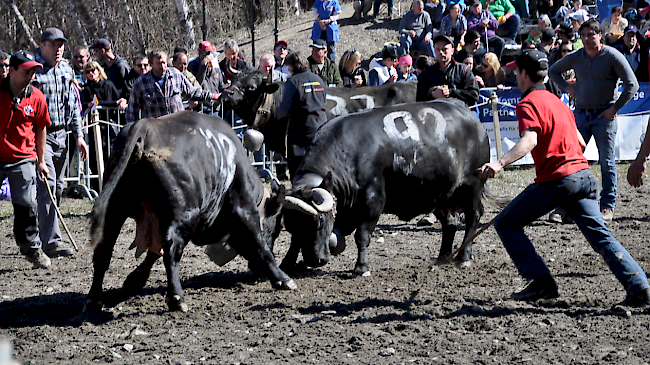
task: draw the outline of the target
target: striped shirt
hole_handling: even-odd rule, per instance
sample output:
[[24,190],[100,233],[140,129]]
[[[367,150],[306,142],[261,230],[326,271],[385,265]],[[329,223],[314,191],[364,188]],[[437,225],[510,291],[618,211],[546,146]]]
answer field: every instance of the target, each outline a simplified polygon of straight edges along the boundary
[[[212,100],[213,95],[211,92],[202,90],[193,86],[187,78],[174,67],[169,67],[163,77],[163,90],[155,80],[152,70],[138,78],[134,83],[126,111],[126,123],[132,123],[141,118],[155,118],[184,110],[182,102],[182,96],[186,95],[189,99],[207,101]],[[140,112],[140,118],[138,118],[138,112]]]
[[40,54],[36,54],[36,60],[43,65],[42,69],[36,69],[35,79],[32,84],[41,91],[45,95],[52,124],[50,128],[71,130],[74,137],[82,137],[82,121],[78,101],[78,96],[73,83],[75,77],[73,69],[66,60],[61,60],[54,68],[47,64]]

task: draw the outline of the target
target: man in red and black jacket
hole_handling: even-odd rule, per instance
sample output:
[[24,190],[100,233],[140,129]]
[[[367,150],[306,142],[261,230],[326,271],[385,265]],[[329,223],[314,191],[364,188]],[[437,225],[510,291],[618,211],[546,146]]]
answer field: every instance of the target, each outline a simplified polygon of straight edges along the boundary
[[0,86],[0,133],[3,137],[0,141],[0,181],[8,178],[12,194],[12,201],[14,209],[14,234],[21,253],[37,268],[48,268],[52,262],[42,249],[37,216],[36,183],[37,176],[47,176],[49,172],[44,157],[46,138],[46,129],[51,123],[45,96],[41,91],[31,86],[37,68],[43,67],[30,52],[20,51],[11,56],[9,76],[3,80]]
[[639,307],[650,305],[650,291],[646,275],[638,264],[620,243],[611,234],[604,223],[597,200],[599,185],[582,152],[586,145],[577,129],[573,114],[566,104],[546,90],[543,81],[548,72],[548,58],[544,53],[536,50],[527,50],[506,67],[516,68],[518,86],[524,93],[516,108],[521,140],[497,161],[484,164],[479,170],[481,178],[491,178],[506,166],[531,153],[534,161],[537,175],[534,183],[530,185],[521,193],[499,214],[494,223],[495,228],[513,262],[522,276],[531,282],[524,289],[511,295],[513,299],[530,301],[555,298],[559,296],[557,284],[544,262],[523,230],[525,226],[559,206],[574,220],[595,251],[599,253],[627,292],[623,305]]
[[462,63],[456,62],[453,58],[454,51],[452,38],[444,35],[439,35],[433,39],[436,58],[436,63],[424,69],[418,80],[416,95],[416,101],[423,101],[432,100],[440,98],[456,98],[464,102],[469,106],[475,104],[479,97],[479,89],[473,73],[470,66]]

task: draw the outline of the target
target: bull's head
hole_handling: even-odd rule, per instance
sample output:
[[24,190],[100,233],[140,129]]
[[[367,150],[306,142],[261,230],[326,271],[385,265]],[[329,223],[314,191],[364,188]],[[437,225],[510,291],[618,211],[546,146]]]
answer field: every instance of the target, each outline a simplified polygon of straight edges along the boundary
[[280,85],[277,83],[270,82],[269,78],[260,70],[246,70],[238,73],[229,87],[225,89],[222,95],[222,100],[231,107],[238,110],[237,112],[250,127],[259,128],[253,124],[255,119],[255,112],[264,104],[266,96],[274,93],[279,90]]
[[319,267],[324,265],[330,260],[331,254],[339,254],[339,248],[344,248],[344,244],[338,245],[336,236],[333,232],[335,209],[335,201],[332,194],[332,181],[331,174],[329,174],[317,188],[296,186],[284,199],[284,221],[286,229],[292,235],[291,246],[297,245],[302,251],[304,263],[311,267]]

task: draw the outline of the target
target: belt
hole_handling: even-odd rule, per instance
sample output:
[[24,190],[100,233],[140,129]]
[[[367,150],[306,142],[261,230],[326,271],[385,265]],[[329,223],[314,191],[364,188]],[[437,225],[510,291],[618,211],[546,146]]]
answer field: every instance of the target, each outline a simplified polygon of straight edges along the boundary
[[609,105],[608,107],[592,108],[578,108],[578,110],[589,114],[599,114],[605,110],[609,108]]
[[58,125],[56,126],[50,126],[46,128],[46,129],[48,133],[53,132],[59,131],[60,130],[64,130],[66,128],[65,125]]

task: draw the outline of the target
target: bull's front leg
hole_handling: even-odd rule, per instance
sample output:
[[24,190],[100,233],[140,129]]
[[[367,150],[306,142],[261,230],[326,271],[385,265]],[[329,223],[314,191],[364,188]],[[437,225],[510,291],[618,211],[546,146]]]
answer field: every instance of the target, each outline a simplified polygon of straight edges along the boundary
[[370,242],[371,235],[377,223],[377,219],[375,219],[371,222],[364,223],[356,229],[355,236],[355,241],[357,246],[358,252],[357,262],[353,271],[355,274],[363,276],[371,276],[370,269],[368,262],[367,252]]
[[98,311],[102,309],[103,305],[102,297],[103,285],[103,281],[113,255],[114,246],[120,231],[122,225],[126,218],[114,218],[107,215],[104,228],[103,239],[97,245],[94,250],[93,257],[93,262],[94,272],[92,285],[86,298],[84,306],[84,311]]
[[145,260],[131,273],[127,277],[123,284],[122,289],[123,294],[128,297],[138,294],[144,287],[150,275],[152,267],[160,256],[148,250]]
[[175,311],[179,310],[183,312],[188,312],[188,307],[185,301],[179,275],[180,267],[180,262],[183,250],[189,239],[182,236],[181,229],[177,227],[172,223],[163,240],[164,253],[163,254],[163,260],[165,265],[168,283],[166,302],[170,311]]
[[433,212],[440,222],[442,227],[442,240],[440,249],[436,264],[440,265],[449,263],[447,258],[452,252],[454,239],[457,228],[455,224],[450,224],[447,213],[448,212],[441,209],[437,209]]
[[300,252],[300,247],[298,242],[294,242],[293,237],[291,242],[290,247],[281,264],[280,267],[281,270],[288,273],[295,273],[297,270],[297,262],[298,256]]

